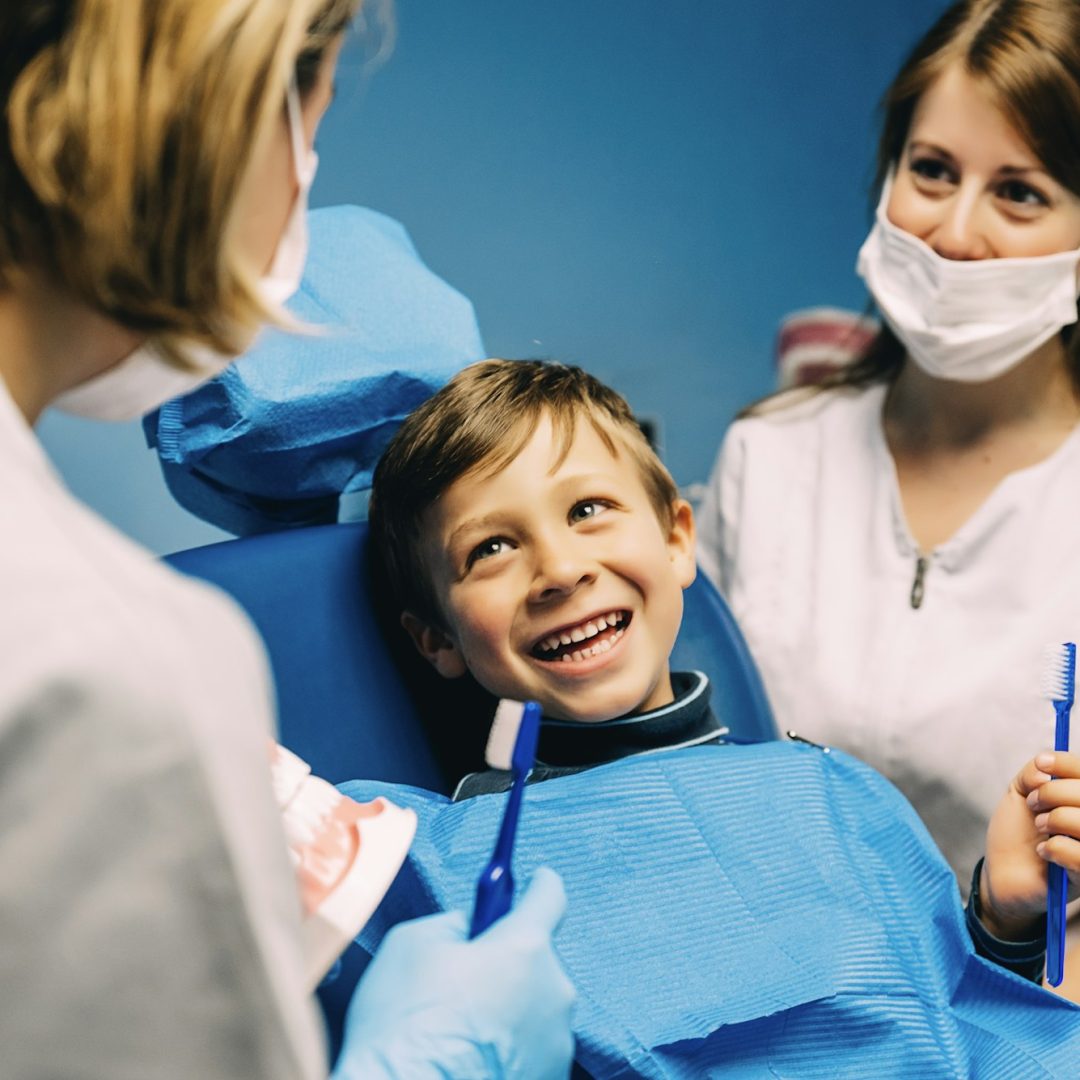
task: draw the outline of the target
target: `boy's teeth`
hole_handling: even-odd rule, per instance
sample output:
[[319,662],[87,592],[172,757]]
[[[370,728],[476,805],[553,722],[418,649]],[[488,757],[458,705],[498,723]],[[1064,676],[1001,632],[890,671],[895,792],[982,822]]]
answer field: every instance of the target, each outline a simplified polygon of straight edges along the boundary
[[552,634],[541,642],[538,647],[540,652],[555,652],[572,644],[579,644],[592,638],[608,629],[616,629],[616,634],[606,643],[606,648],[601,650],[598,643],[594,646],[588,646],[584,649],[563,653],[559,659],[564,660],[579,660],[592,655],[596,655],[599,651],[608,651],[615,640],[622,636],[623,629],[619,628],[620,616],[616,611],[568,629]]
[[593,645],[580,650],[575,650],[570,653],[565,653],[559,658],[560,662],[567,663],[578,662],[609,651],[614,646],[612,645],[623,636],[624,632],[621,628],[611,638],[600,641]]

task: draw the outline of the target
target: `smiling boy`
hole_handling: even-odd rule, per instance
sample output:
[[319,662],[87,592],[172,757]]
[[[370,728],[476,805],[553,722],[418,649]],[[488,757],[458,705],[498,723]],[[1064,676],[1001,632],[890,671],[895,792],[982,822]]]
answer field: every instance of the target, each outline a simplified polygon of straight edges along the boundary
[[682,591],[695,576],[693,518],[688,504],[667,491],[651,501],[636,461],[614,441],[627,439],[591,415],[585,424],[543,412],[517,454],[498,472],[482,466],[454,481],[427,514],[420,555],[429,572],[440,621],[410,613],[403,622],[422,652],[445,677],[470,673],[495,695],[535,698],[548,718],[597,722],[670,704],[673,698],[667,663],[682,618]]
[[[682,617],[682,592],[696,576],[693,515],[620,396],[577,368],[548,363],[488,360],[468,368],[408,420],[375,471],[372,533],[401,608],[401,622],[421,653],[444,678],[470,675],[493,696],[538,700],[545,716],[534,782],[637,753],[716,740],[721,730],[708,705],[708,681],[699,673],[671,675],[668,663]],[[506,774],[469,775],[458,789],[458,799],[504,788]]]

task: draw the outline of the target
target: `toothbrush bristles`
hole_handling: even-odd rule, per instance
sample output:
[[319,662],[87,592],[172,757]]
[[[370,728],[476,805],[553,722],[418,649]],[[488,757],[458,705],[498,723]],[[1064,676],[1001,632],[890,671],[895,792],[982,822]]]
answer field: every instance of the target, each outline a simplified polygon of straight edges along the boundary
[[1071,703],[1074,695],[1075,677],[1075,645],[1067,643],[1059,645],[1047,646],[1044,652],[1044,663],[1040,685],[1040,691],[1042,696],[1052,701],[1067,701]]
[[511,770],[513,754],[524,710],[523,703],[509,699],[501,699],[495,713],[485,750],[485,760],[488,766],[495,769]]

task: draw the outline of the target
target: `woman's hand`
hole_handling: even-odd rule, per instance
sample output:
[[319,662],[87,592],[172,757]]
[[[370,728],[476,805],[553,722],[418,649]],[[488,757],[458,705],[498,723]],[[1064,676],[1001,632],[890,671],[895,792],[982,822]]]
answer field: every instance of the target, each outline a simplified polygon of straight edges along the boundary
[[433,1080],[446,1077],[492,1080],[566,1080],[575,1048],[570,1016],[575,994],[554,951],[551,939],[566,906],[562,881],[552,870],[540,868],[514,908],[473,941],[467,938],[468,922],[463,912],[444,913],[397,926],[389,934],[358,985],[348,1011],[344,1046],[332,1080]]

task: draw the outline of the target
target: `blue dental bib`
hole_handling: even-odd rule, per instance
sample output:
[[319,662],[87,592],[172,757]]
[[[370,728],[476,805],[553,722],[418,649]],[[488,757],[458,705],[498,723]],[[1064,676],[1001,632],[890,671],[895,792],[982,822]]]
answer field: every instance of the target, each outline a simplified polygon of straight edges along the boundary
[[[555,937],[558,953],[579,994],[575,1015],[578,1060],[595,1078],[822,1077],[1010,1078],[1080,1076],[1080,1009],[973,954],[954,877],[909,804],[881,775],[841,753],[788,742],[747,746],[707,746],[631,758],[527,788],[516,848],[515,877],[524,884],[538,865],[549,864],[565,879],[569,910]],[[459,804],[413,788],[350,781],[341,790],[361,801],[382,793],[421,816],[408,872],[402,875],[359,941],[371,953],[392,923],[426,910],[471,907],[475,881],[493,846],[506,796],[487,794]]]

